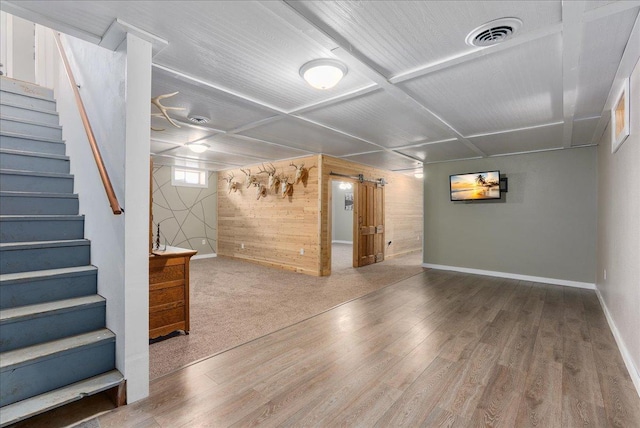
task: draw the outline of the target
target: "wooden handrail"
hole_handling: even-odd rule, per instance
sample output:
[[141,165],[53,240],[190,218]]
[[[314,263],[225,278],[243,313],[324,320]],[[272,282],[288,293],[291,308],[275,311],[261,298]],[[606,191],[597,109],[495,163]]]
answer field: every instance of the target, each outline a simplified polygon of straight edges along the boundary
[[58,32],[54,32],[54,37],[62,60],[66,71],[67,76],[74,93],[76,102],[89,142],[92,152],[110,204],[113,214],[118,215],[125,211],[121,208],[114,191],[101,155],[90,123],[74,77],[72,72]]

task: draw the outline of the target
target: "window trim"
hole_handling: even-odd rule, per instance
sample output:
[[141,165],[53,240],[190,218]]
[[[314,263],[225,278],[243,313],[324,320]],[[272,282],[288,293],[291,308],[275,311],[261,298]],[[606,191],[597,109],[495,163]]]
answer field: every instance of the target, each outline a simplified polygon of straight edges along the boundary
[[[187,187],[204,188],[208,188],[208,171],[201,169],[177,166],[171,166],[171,182],[172,186],[179,187]],[[188,183],[184,180],[180,180],[176,179],[176,171],[192,172],[196,172],[200,174],[200,178],[204,177],[204,184],[197,183]]]

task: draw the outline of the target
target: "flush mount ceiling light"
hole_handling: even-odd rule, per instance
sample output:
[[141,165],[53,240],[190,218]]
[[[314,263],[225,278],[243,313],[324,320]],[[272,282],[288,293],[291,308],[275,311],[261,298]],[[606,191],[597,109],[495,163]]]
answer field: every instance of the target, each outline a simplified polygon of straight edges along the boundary
[[468,34],[465,40],[466,43],[471,46],[484,47],[491,46],[503,42],[515,35],[522,25],[522,21],[520,19],[512,17],[505,17],[485,23]]
[[188,120],[196,124],[204,124],[209,122],[209,119],[203,116],[194,115],[190,115],[189,117],[188,115]]
[[197,142],[193,142],[195,143],[187,143],[186,146],[192,151],[196,153],[202,153],[206,151],[210,146],[208,144]]
[[325,90],[333,87],[346,75],[348,70],[345,64],[335,59],[317,59],[308,62],[301,67],[299,72],[301,77],[310,85],[317,89]]
[[415,172],[414,175],[416,178],[423,178],[424,176],[425,175],[421,172]]

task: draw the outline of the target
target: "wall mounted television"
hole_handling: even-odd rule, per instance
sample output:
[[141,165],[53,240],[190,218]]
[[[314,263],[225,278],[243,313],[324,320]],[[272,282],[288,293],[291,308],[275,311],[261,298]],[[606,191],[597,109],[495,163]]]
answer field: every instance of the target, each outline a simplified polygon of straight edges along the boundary
[[450,201],[456,201],[501,200],[500,173],[497,169],[493,171],[487,171],[450,175]]

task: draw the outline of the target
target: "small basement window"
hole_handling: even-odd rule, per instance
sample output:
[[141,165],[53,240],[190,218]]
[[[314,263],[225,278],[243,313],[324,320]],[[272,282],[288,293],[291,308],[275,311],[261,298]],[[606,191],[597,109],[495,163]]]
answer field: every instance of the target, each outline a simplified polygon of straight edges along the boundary
[[173,166],[172,169],[172,185],[175,186],[208,188],[208,175],[206,170],[192,169]]

